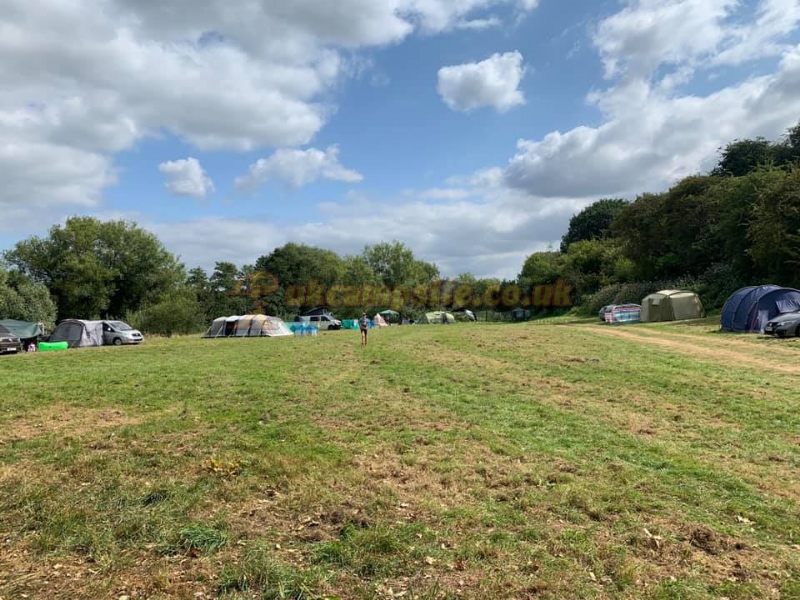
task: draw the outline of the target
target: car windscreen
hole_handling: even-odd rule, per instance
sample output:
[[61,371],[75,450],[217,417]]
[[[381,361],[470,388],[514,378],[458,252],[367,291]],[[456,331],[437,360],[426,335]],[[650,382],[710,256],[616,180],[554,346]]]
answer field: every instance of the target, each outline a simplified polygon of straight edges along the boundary
[[107,323],[115,329],[119,331],[129,331],[134,329],[125,323],[120,321],[110,321]]

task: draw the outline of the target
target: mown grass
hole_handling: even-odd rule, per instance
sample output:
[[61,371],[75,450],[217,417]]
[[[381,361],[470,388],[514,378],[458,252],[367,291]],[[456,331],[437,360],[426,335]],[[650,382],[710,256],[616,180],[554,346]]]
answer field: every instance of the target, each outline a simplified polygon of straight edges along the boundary
[[0,428],[0,598],[325,598],[798,598],[800,574],[800,396],[792,370],[800,343],[719,336],[709,322],[612,328],[584,319],[554,323],[396,327],[372,332],[368,348],[361,348],[358,332],[330,332],[315,338],[212,340],[185,338],[150,340],[140,347],[90,349],[12,357],[0,361],[3,395]]

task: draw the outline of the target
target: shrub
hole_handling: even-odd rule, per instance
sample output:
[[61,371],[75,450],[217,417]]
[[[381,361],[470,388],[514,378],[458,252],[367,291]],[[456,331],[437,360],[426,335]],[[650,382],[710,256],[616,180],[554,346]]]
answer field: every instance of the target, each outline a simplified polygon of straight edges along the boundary
[[133,327],[145,333],[165,335],[169,337],[174,334],[189,334],[201,332],[205,327],[202,308],[192,293],[188,292],[177,291],[164,296],[156,303],[148,305],[137,311],[129,313],[125,320]]

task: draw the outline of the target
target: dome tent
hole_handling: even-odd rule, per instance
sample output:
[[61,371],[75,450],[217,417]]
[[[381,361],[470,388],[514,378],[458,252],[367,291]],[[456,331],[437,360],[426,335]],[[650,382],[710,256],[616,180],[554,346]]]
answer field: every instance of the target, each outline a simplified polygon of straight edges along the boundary
[[723,307],[720,319],[720,330],[743,333],[764,333],[764,327],[768,321],[781,314],[800,310],[800,290],[792,288],[785,288],[770,284],[759,286],[749,286],[736,291],[728,299]]
[[48,342],[67,342],[69,348],[82,347],[94,347],[103,345],[103,321],[84,320],[72,319],[66,319],[61,321],[49,337]]
[[698,295],[694,292],[678,290],[664,290],[651,294],[644,298],[641,304],[641,312],[640,316],[641,322],[651,322],[674,321],[702,318],[705,316],[705,311]]

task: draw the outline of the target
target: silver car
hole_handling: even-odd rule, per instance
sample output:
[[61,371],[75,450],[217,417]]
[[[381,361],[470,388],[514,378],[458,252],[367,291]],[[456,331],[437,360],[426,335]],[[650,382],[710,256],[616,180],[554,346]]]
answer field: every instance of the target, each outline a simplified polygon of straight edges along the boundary
[[800,337],[800,312],[792,312],[779,315],[768,322],[765,327],[764,333],[770,335],[781,337],[794,336]]
[[137,344],[142,343],[144,339],[141,333],[122,321],[103,321],[103,341],[104,345],[112,345]]

